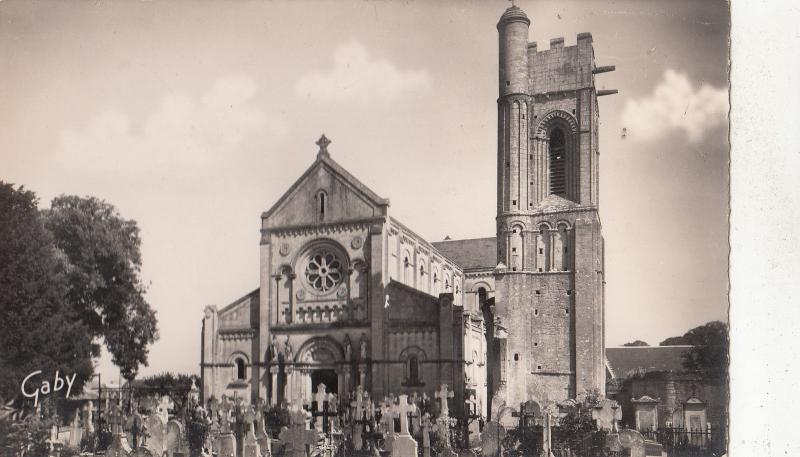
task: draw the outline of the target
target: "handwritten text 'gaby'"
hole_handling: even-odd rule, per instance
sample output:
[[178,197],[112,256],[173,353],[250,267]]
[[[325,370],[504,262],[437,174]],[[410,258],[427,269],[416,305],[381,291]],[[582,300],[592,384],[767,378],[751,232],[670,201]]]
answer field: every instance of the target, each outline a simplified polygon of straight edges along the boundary
[[[51,391],[51,384],[46,380],[41,383],[40,387],[32,391],[28,391],[26,388],[29,379],[42,373],[42,370],[37,370],[25,377],[22,383],[21,390],[24,396],[30,398],[34,398],[34,406],[38,406],[39,395],[48,395]],[[66,397],[69,397],[73,384],[78,373],[72,375],[71,377],[66,376],[62,379],[59,375],[59,371],[56,371],[54,381],[52,387],[52,392],[60,391],[64,386],[66,381],[67,387]]]

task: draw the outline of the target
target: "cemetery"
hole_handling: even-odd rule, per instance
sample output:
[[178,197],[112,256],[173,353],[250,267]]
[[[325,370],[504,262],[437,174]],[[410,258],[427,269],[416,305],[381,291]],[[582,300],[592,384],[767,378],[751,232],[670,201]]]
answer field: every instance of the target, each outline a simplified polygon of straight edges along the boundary
[[[251,404],[240,397],[200,400],[199,390],[194,384],[179,409],[169,395],[137,401],[113,402],[96,411],[92,402],[76,409],[70,420],[51,427],[45,443],[47,455],[53,457],[84,455],[116,457],[335,457],[339,456],[402,457],[504,457],[508,456],[579,457],[710,456],[723,454],[718,437],[701,430],[661,430],[639,431],[621,426],[622,411],[618,403],[595,394],[543,406],[531,399],[515,408],[503,407],[490,421],[476,412],[476,405],[468,401],[463,415],[451,415],[453,396],[449,386],[442,384],[433,396],[401,393],[374,399],[360,386],[345,398],[339,398],[323,384],[319,384],[309,403],[298,395],[286,404],[271,405],[262,398]],[[42,408],[23,421],[42,421]]]

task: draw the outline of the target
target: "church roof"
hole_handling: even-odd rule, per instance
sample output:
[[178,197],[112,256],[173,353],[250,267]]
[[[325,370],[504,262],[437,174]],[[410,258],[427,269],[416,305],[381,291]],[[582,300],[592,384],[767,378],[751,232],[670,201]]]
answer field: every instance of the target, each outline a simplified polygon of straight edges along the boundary
[[683,355],[692,345],[678,345],[676,346],[646,346],[614,347],[606,348],[606,356],[608,363],[615,378],[625,378],[630,374],[638,371],[651,372],[681,372],[685,371],[682,364]]
[[276,202],[270,209],[262,213],[262,218],[267,218],[275,212],[285,203],[289,200],[292,195],[309,176],[319,167],[323,167],[330,171],[335,175],[339,176],[342,180],[357,190],[373,204],[384,207],[389,205],[389,200],[381,197],[369,188],[330,157],[330,154],[325,151],[320,151],[315,161]]
[[486,238],[481,238],[457,240],[446,240],[431,243],[438,251],[464,269],[492,269],[497,265],[496,237],[488,237]]

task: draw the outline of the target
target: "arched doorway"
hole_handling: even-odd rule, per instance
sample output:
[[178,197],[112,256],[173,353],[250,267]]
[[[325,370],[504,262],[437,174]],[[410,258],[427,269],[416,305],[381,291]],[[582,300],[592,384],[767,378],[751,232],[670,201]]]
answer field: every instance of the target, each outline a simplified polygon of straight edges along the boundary
[[299,376],[299,387],[305,402],[310,403],[319,385],[325,384],[327,392],[342,395],[340,388],[342,388],[340,363],[343,358],[343,352],[339,343],[329,337],[314,337],[305,342],[299,350],[295,365]]

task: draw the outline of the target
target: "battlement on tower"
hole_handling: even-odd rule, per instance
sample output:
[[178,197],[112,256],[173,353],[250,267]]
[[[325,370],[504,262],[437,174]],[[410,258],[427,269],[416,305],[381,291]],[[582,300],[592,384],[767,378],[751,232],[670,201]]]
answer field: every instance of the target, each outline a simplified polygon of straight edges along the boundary
[[591,33],[579,33],[577,37],[576,44],[571,46],[564,46],[564,37],[558,37],[550,40],[549,49],[539,51],[537,42],[531,42],[527,44],[529,84],[531,95],[541,95],[555,92],[576,90],[594,87],[594,80],[595,60]]

